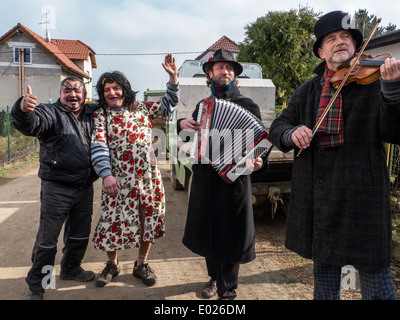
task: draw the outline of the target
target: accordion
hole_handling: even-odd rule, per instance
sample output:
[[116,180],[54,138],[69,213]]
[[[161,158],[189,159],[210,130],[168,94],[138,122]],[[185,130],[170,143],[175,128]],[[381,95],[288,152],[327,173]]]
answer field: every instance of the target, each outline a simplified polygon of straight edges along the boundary
[[247,175],[252,172],[246,165],[247,159],[254,159],[270,152],[273,146],[269,139],[269,131],[258,118],[248,111],[240,106],[230,101],[209,98],[202,101],[199,106],[197,121],[201,129],[195,132],[194,141],[190,153],[192,159],[201,163],[209,163],[226,182],[231,183],[235,181],[240,175]]

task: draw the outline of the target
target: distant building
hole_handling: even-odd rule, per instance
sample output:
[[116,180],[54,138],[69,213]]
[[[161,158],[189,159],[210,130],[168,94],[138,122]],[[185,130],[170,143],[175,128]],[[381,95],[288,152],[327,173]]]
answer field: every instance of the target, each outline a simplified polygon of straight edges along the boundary
[[[193,60],[185,60],[179,70],[178,76],[181,78],[205,78],[206,76],[202,68],[203,64],[208,61],[212,58],[215,52],[220,49],[224,49],[231,52],[236,60],[236,58],[240,50],[239,46],[232,40],[225,36],[222,37],[201,54]],[[245,63],[241,62],[243,69],[243,71],[239,78],[245,78],[262,79],[262,71],[261,66],[255,63]]]
[[160,101],[163,96],[165,95],[166,91],[167,90],[148,90],[144,92],[144,101],[153,102]]
[[235,58],[235,60],[240,50],[239,46],[233,41],[227,37],[223,36],[216,42],[208,48],[208,49],[198,56],[195,60],[208,61],[208,59],[212,57],[215,52],[219,49],[224,49],[230,51],[231,51]]
[[[179,69],[179,77],[199,78],[204,78],[205,75],[202,69],[202,64],[210,59],[218,49],[223,49],[231,51],[235,58],[235,60],[240,50],[239,46],[232,40],[225,36],[223,36],[197,57],[193,60],[188,60],[184,61],[182,65]],[[165,94],[166,90],[149,90],[144,92],[144,101],[158,101]],[[248,67],[250,66],[244,66],[246,72]],[[260,73],[260,77],[262,77]]]
[[59,90],[61,80],[69,76],[76,76],[82,79],[85,83],[88,94],[86,100],[92,100],[92,70],[97,67],[95,53],[89,46],[78,40],[62,40],[56,39],[46,40],[23,25],[19,23],[0,38],[0,110],[4,110],[8,104],[11,107],[18,98],[26,92],[26,86],[30,85],[33,91],[38,97],[38,101],[43,103],[54,102],[59,98]]
[[370,55],[374,57],[378,55],[386,53],[390,53],[395,59],[400,59],[400,30],[397,30],[390,32],[379,35],[372,38],[366,48],[365,53]]

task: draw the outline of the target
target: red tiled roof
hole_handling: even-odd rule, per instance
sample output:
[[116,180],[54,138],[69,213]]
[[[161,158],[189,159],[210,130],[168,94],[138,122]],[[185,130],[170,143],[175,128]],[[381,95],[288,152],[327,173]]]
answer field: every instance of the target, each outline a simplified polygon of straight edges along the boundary
[[88,46],[86,44],[79,40],[52,39],[51,38],[51,43],[57,46],[68,58],[72,60],[87,60],[90,55],[92,62],[92,67],[97,68],[95,56],[95,52]]
[[52,56],[61,67],[73,73],[86,78],[90,78],[86,73],[67,57],[67,55],[58,48],[54,43],[48,42],[43,38],[23,25],[19,23],[17,25],[4,35],[0,39],[0,44],[2,44],[19,30],[20,30],[29,38],[37,44],[44,50],[48,52],[50,56]]
[[233,41],[227,37],[225,36],[223,36],[211,46],[208,49],[195,59],[195,60],[199,60],[209,52],[212,51],[216,51],[219,49],[225,49],[234,52],[238,53],[240,50],[239,46]]
[[213,50],[224,49],[235,52],[239,52],[240,50],[239,46],[233,41],[227,37],[225,36],[223,36],[209,48],[209,50]]

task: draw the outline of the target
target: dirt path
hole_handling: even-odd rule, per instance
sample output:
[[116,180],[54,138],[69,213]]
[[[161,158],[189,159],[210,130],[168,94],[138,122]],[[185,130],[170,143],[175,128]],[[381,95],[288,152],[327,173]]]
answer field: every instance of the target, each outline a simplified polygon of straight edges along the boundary
[[[161,166],[165,183],[167,202],[166,225],[166,236],[157,241],[152,247],[149,258],[150,265],[155,271],[159,281],[154,287],[147,287],[131,275],[133,264],[137,255],[137,250],[128,250],[119,252],[119,260],[121,264],[121,273],[112,283],[103,288],[97,288],[93,282],[84,284],[73,281],[63,281],[58,278],[62,246],[61,236],[56,259],[56,289],[46,290],[45,299],[52,300],[95,300],[99,299],[136,300],[201,300],[200,290],[208,279],[203,258],[194,254],[182,245],[181,241],[186,218],[187,202],[187,191],[174,191],[171,187],[168,166]],[[39,203],[40,181],[37,175],[37,164],[33,164],[13,175],[0,179],[0,300],[24,300],[28,291],[24,279],[30,267],[30,256],[37,229],[39,217]],[[257,250],[257,258],[252,262],[241,266],[239,280],[238,299],[247,300],[308,300],[313,298],[312,263],[286,250],[283,245],[285,222],[284,216],[279,216],[273,220],[267,215],[256,219]],[[90,242],[82,267],[97,273],[103,268],[106,260],[105,253],[97,251]],[[93,227],[97,222],[100,212],[100,199],[101,181],[96,181],[95,188]],[[359,290],[344,290],[343,299],[360,299]]]

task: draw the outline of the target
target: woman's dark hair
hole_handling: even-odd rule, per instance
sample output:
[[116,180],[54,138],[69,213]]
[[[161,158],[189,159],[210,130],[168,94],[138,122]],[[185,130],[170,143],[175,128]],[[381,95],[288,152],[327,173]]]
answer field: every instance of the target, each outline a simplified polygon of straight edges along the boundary
[[98,102],[100,106],[106,106],[107,104],[104,97],[104,87],[106,83],[112,83],[116,82],[120,85],[123,91],[123,96],[125,99],[124,104],[129,105],[135,101],[137,92],[133,91],[131,87],[130,83],[125,76],[125,75],[118,71],[111,72],[107,72],[101,75],[96,86],[98,97]]

